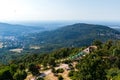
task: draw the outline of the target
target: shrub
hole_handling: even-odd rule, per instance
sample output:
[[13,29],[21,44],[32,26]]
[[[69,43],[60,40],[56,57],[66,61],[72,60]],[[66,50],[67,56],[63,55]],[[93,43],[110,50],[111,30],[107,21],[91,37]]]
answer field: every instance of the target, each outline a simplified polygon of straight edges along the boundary
[[57,73],[63,73],[64,71],[64,69],[60,68],[61,69],[57,69]]
[[63,78],[60,74],[58,77],[58,80],[63,80]]

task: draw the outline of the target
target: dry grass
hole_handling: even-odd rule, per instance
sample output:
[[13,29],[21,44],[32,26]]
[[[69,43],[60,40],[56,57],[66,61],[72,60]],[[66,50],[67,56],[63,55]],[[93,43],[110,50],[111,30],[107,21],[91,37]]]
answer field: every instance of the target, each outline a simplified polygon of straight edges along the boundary
[[51,73],[45,77],[45,80],[57,80],[59,79],[55,76],[53,75],[55,74]]
[[12,49],[9,51],[13,52],[22,53],[20,52],[24,50],[19,48],[17,49]]
[[36,77],[31,74],[29,74],[26,78],[25,80],[34,80]]
[[[45,77],[45,80],[58,80],[58,77],[57,77],[53,75],[55,74],[51,73]],[[63,80],[71,80],[68,76],[69,71],[66,70],[62,73],[57,74],[59,75],[63,75],[61,76],[65,79]]]
[[3,43],[0,42],[0,48],[3,48]]

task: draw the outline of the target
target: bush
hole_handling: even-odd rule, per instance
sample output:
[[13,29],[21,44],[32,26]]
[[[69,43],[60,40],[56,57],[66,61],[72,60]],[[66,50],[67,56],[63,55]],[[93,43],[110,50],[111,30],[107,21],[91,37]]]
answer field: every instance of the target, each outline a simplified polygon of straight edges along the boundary
[[57,69],[57,73],[63,73],[64,71],[64,69],[60,68],[61,69]]
[[8,71],[10,70],[5,69],[1,69],[3,70],[0,70],[0,80],[13,80],[12,74]]
[[54,73],[56,73],[56,71],[54,67],[52,69],[53,74]]
[[29,69],[30,72],[34,75],[40,74],[39,73],[39,71],[35,64],[30,64],[28,69]]
[[27,77],[27,73],[24,71],[18,71],[13,75],[15,76],[13,76],[15,80],[23,80]]
[[58,80],[63,80],[63,78],[60,74],[58,77]]
[[74,71],[70,71],[68,75],[70,77],[74,75]]

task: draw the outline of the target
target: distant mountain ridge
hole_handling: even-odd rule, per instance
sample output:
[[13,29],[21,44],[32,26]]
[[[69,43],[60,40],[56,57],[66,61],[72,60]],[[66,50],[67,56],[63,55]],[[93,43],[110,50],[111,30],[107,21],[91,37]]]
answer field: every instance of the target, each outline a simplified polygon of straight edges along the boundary
[[111,28],[107,27],[109,26],[98,25],[90,24],[80,23],[76,23],[78,24],[68,25],[52,31],[47,31],[40,33],[35,34],[31,34],[28,36],[26,36],[25,40],[28,46],[29,45],[37,45],[42,46],[41,49],[42,50],[46,50],[50,51],[57,48],[68,47],[77,47],[90,45],[94,40],[97,40],[106,41],[110,39],[114,40],[116,39],[120,39],[120,32]]
[[28,33],[32,32],[36,32],[37,31],[38,32],[39,30],[39,32],[45,28],[41,27],[29,26],[20,25],[16,25],[5,23],[0,23],[0,36],[15,36]]

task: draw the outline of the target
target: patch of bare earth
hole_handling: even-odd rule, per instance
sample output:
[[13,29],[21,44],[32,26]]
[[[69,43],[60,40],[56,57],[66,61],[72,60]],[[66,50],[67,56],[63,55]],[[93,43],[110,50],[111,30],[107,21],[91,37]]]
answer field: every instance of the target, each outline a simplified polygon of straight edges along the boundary
[[58,77],[57,77],[53,75],[55,74],[51,73],[45,77],[45,80],[58,80]]
[[25,80],[35,80],[37,78],[31,74],[29,74],[26,78]]

